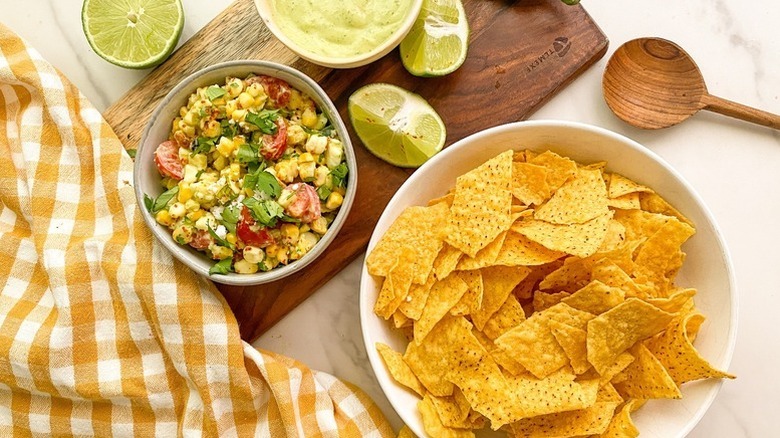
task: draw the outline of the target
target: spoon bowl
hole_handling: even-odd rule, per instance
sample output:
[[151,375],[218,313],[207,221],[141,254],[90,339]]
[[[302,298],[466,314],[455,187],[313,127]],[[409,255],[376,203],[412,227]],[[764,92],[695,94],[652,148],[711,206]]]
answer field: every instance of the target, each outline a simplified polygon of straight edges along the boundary
[[675,125],[704,109],[770,127],[780,130],[780,116],[732,102],[709,94],[703,77],[697,65],[687,52],[673,42],[659,38],[640,38],[628,42],[617,49],[608,62],[603,76],[603,92],[607,105],[620,118],[630,124],[643,129],[659,129]]

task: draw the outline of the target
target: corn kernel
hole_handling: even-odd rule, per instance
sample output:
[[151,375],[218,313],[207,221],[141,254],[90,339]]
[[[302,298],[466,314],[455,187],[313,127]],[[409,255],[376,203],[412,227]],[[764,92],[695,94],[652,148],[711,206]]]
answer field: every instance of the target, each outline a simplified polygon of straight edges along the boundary
[[222,132],[222,128],[220,122],[213,120],[209,120],[203,125],[202,133],[204,137],[215,138],[220,136]]
[[276,174],[278,178],[282,181],[286,183],[292,183],[298,175],[298,166],[296,161],[289,160],[285,160],[280,162],[275,165]]
[[179,111],[179,113],[180,117],[184,117],[188,112],[188,108],[186,106],[182,106]]
[[302,223],[299,230],[301,234],[302,233],[309,231],[310,229],[309,225],[304,223],[303,225]]
[[314,183],[316,187],[321,187],[319,186],[327,185],[329,178],[330,173],[330,169],[325,166],[318,166],[315,172],[315,176]]
[[233,100],[229,100],[225,105],[225,112],[227,117],[231,117],[233,112],[237,110],[238,109],[238,105],[237,101]]
[[204,170],[207,168],[208,162],[206,155],[202,154],[195,154],[190,157],[189,162],[193,165],[199,170]]
[[234,98],[241,94],[244,89],[244,83],[242,79],[236,78],[230,78],[226,84],[227,94],[232,98]]
[[299,230],[296,224],[287,224],[281,225],[281,233],[286,243],[294,244],[298,240],[299,234]]
[[343,145],[340,141],[335,139],[331,139],[328,143],[327,147],[326,158],[326,165],[332,169],[338,166],[341,162],[344,156]]
[[233,251],[229,248],[213,244],[208,247],[211,252],[213,259],[221,260],[233,257]]
[[238,181],[240,178],[240,170],[241,168],[239,163],[235,162],[234,162],[230,164],[229,172],[228,176],[231,181]]
[[237,238],[235,234],[231,233],[227,233],[225,239],[227,241],[232,244],[234,244],[237,242]]
[[161,210],[156,214],[155,218],[157,222],[165,226],[172,226],[175,221],[167,210]]
[[220,154],[219,157],[216,158],[213,163],[213,167],[217,170],[219,171],[223,170],[227,163],[227,161],[226,157]]
[[236,273],[245,274],[252,274],[258,272],[258,265],[255,263],[251,263],[244,259],[234,262],[234,269]]
[[307,152],[305,152],[298,156],[298,162],[301,163],[314,162],[314,159],[311,153]]
[[317,130],[321,130],[327,125],[328,121],[327,116],[326,117],[324,113],[319,113],[317,122],[313,129]]
[[216,147],[220,154],[224,157],[229,157],[233,151],[236,147],[234,141],[226,137],[222,137]]
[[305,182],[309,182],[314,180],[317,164],[312,161],[310,162],[305,162],[298,165],[299,176],[301,180]]
[[188,212],[194,212],[200,209],[200,204],[196,201],[194,199],[190,199],[184,202],[185,208]]
[[173,230],[172,235],[173,239],[177,242],[183,245],[187,244],[192,240],[193,234],[193,230],[191,226],[181,224],[183,225],[178,226]]
[[191,126],[187,125],[183,127],[181,131],[187,136],[190,137],[190,138],[195,136],[196,131],[194,126]]
[[197,221],[199,219],[204,216],[205,212],[204,210],[200,209],[196,210],[187,214],[187,218],[193,221]]
[[306,108],[303,112],[301,116],[301,123],[305,126],[310,128],[314,128],[317,124],[318,118],[316,112],[310,108]]
[[192,127],[197,126],[200,120],[200,115],[194,111],[189,111],[183,116],[182,120],[183,120],[185,124]]
[[211,228],[216,224],[216,220],[210,212],[206,212],[202,217],[195,222],[195,228],[201,230],[206,231]]
[[247,113],[247,110],[243,109],[236,109],[236,110],[232,112],[231,117],[235,122],[240,122],[244,121],[245,118]]
[[343,196],[336,192],[332,192],[329,196],[325,204],[325,207],[330,210],[334,210],[342,205],[343,201]]
[[256,264],[262,262],[265,257],[265,255],[262,249],[258,247],[254,246],[246,246],[243,250],[243,255],[244,259],[250,263]]
[[175,203],[169,207],[169,213],[172,218],[177,219],[181,218],[185,215],[186,211],[184,204],[180,202]]
[[246,92],[242,92],[238,97],[238,103],[240,107],[241,108],[246,109],[251,108],[254,104],[255,99],[250,94]]
[[176,186],[178,183],[177,181],[171,178],[165,178],[164,180],[163,178],[162,184],[169,190]]
[[306,143],[305,147],[306,151],[313,155],[317,155],[321,154],[326,150],[328,143],[328,138],[321,135],[315,134],[310,137]]
[[246,91],[251,97],[256,98],[262,95],[265,95],[265,92],[261,84],[257,83],[253,83],[248,87],[247,87]]
[[287,144],[290,146],[300,145],[305,143],[308,137],[307,133],[303,129],[300,125],[294,124],[288,125],[287,134]]
[[327,232],[328,227],[327,220],[321,216],[314,221],[310,223],[311,230],[318,234],[323,235]]

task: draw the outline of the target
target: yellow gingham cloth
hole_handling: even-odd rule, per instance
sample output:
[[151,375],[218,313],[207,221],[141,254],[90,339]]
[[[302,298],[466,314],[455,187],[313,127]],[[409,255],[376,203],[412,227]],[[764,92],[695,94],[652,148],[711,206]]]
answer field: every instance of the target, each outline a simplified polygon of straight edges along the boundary
[[22,40],[0,24],[0,435],[193,436],[389,436],[392,432],[377,406],[360,390],[333,377],[276,354],[257,350],[240,339],[237,323],[225,301],[212,284],[180,265],[153,237],[141,219],[132,188],[132,162],[109,126],[79,91]]

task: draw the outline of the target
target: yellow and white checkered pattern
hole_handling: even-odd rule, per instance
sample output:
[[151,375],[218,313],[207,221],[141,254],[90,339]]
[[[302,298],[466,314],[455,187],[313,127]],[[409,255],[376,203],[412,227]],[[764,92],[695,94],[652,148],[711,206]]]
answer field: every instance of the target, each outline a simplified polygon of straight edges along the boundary
[[389,436],[392,432],[378,408],[359,389],[277,354],[258,350],[241,341],[235,317],[212,284],[180,265],[153,237],[142,222],[132,189],[132,162],[109,126],[78,90],[11,31],[0,24],[0,435],[175,436]]

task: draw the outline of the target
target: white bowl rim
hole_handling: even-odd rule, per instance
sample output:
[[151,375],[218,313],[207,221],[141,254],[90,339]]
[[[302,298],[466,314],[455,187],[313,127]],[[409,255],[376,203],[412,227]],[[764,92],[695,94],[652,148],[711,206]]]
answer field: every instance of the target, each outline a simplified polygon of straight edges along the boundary
[[[573,128],[591,132],[616,139],[632,149],[654,160],[677,179],[690,195],[708,221],[713,225],[713,230],[719,245],[722,250],[729,280],[731,315],[726,350],[723,361],[718,365],[727,370],[731,363],[736,345],[738,318],[738,295],[734,268],[728,248],[712,213],[698,193],[685,178],[657,154],[628,137],[601,127],[585,123],[560,120],[533,120],[513,122],[496,126],[474,133],[452,144],[433,157],[410,176],[391,198],[377,222],[381,223],[387,212],[399,203],[407,185],[414,185],[418,179],[426,178],[425,170],[439,161],[443,161],[482,138],[491,136],[497,133],[514,131],[526,127]],[[361,275],[359,295],[359,305],[362,336],[372,370],[379,370],[385,366],[378,354],[367,331],[364,317],[377,317],[372,312],[363,312],[364,308],[373,307],[373,303],[367,307],[363,301],[367,299],[364,292],[373,287],[370,283],[371,276],[368,272],[364,259]],[[695,414],[678,434],[676,438],[684,438],[699,422],[708,410],[718,394],[723,384],[722,378],[716,382]],[[381,377],[374,371],[375,376],[384,394],[388,394],[389,385],[400,386],[387,376]],[[381,237],[374,229],[365,254],[368,254]],[[403,419],[401,412],[404,410],[397,400],[386,397],[395,411]]]
[[332,68],[352,68],[365,65],[378,59],[390,52],[410,31],[422,8],[423,0],[411,0],[411,7],[400,27],[384,42],[371,51],[362,54],[349,57],[335,57],[318,54],[302,47],[293,41],[277,26],[273,17],[273,12],[269,0],[254,0],[255,6],[262,20],[271,33],[287,47],[303,58],[316,64]]
[[328,231],[304,257],[280,268],[276,268],[266,272],[258,272],[254,274],[245,274],[209,275],[208,269],[194,264],[183,252],[188,250],[174,242],[169,231],[157,223],[144,205],[144,193],[141,187],[142,160],[134,159],[133,182],[137,203],[145,223],[157,240],[178,260],[205,278],[218,283],[231,285],[250,286],[272,282],[296,273],[318,258],[333,241],[346,221],[356,195],[358,180],[358,173],[356,157],[348,131],[338,110],[326,92],[314,80],[304,73],[289,66],[273,62],[260,60],[234,60],[214,64],[194,72],[182,80],[160,100],[146,125],[138,145],[137,156],[141,157],[141,151],[148,139],[153,125],[169,102],[182,92],[190,90],[195,80],[216,70],[247,67],[277,70],[298,78],[311,88],[317,96],[334,116],[330,121],[336,129],[343,144],[349,173],[349,180],[341,208]]

